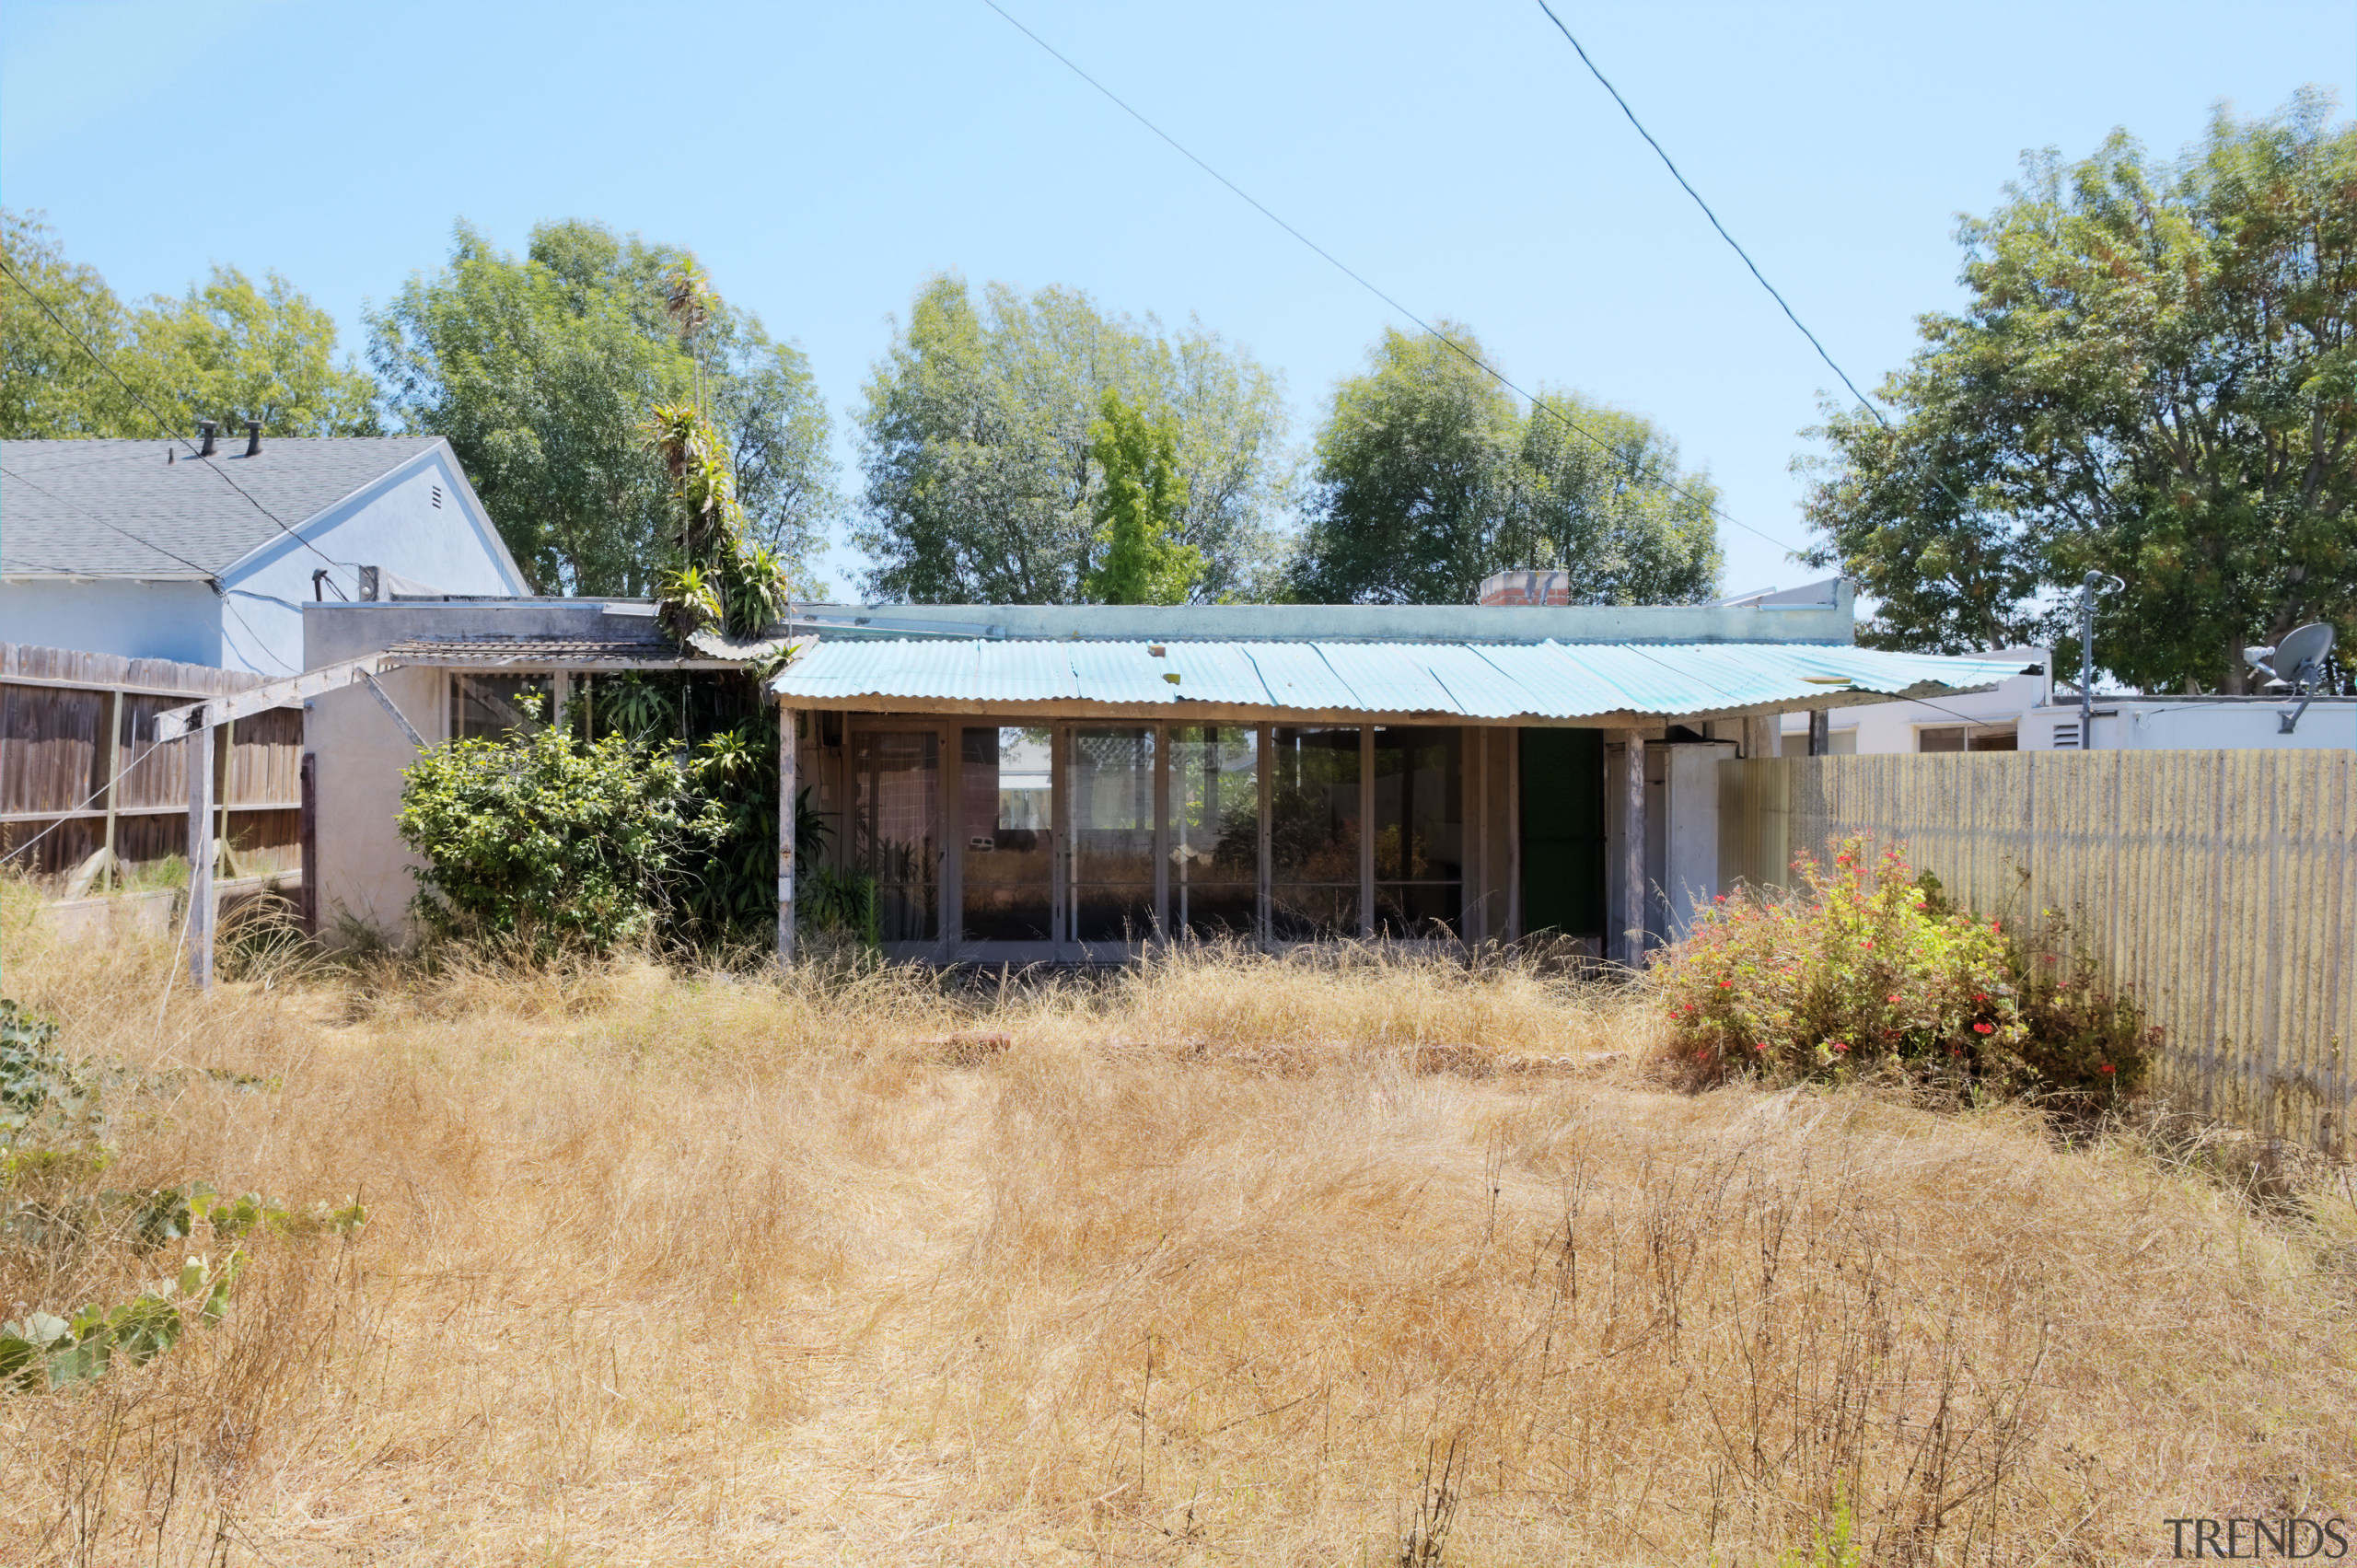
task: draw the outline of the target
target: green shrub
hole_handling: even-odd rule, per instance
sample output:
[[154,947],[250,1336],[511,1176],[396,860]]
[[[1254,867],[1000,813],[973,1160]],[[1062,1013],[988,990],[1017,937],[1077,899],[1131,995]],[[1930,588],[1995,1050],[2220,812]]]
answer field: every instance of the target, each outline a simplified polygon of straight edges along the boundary
[[95,1135],[99,1119],[98,1075],[87,1065],[58,1048],[59,1028],[53,1020],[27,1011],[12,999],[0,998],[0,1147],[44,1137],[72,1144]]
[[575,947],[600,953],[646,935],[677,889],[682,859],[720,834],[725,826],[677,764],[614,734],[585,742],[552,725],[511,740],[460,740],[422,753],[405,774],[398,828],[404,841],[427,862],[414,908],[436,935],[519,941],[537,955]]
[[1740,1071],[1786,1078],[1846,1076],[1870,1064],[1895,1064],[1912,1073],[2002,1091],[2108,1099],[2142,1084],[2154,1038],[2125,999],[2103,993],[2093,959],[2076,951],[2066,966],[2049,945],[2026,943],[2003,923],[1951,908],[1933,879],[1917,877],[1896,849],[1873,856],[1864,838],[1843,841],[1829,868],[1805,855],[1794,863],[1802,886],[1789,896],[1733,895],[1700,913],[1689,935],[1659,955],[1652,973],[1689,1077],[1706,1083]]

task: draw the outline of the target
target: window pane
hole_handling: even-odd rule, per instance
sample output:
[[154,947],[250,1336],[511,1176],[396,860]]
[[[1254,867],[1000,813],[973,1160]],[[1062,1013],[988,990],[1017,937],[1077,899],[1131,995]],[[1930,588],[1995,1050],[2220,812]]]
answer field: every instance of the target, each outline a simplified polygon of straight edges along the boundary
[[961,756],[963,936],[969,940],[1047,941],[1051,936],[1051,856],[1048,802],[1051,743],[1046,732],[1016,727],[974,727],[962,730]]
[[860,873],[877,879],[881,937],[887,941],[931,941],[936,935],[935,836],[939,807],[937,736],[929,731],[861,733],[854,752],[853,863]]
[[1074,901],[1074,937],[1083,942],[1143,941],[1155,934],[1154,810],[1155,731],[1149,726],[1077,728],[1073,732],[1071,769]]
[[552,704],[552,679],[547,676],[493,676],[459,675],[452,677],[451,727],[453,738],[501,738],[517,731],[528,732],[548,723]]
[[1462,731],[1459,727],[1383,727],[1375,730],[1375,842],[1377,930],[1393,936],[1437,936],[1453,933],[1461,916],[1464,836]]
[[1187,726],[1172,730],[1171,917],[1175,930],[1200,937],[1252,936],[1257,933],[1259,836],[1258,730],[1254,727]]
[[1965,749],[1965,730],[1962,726],[1922,727],[1917,731],[1919,753],[1959,752]]
[[1269,766],[1271,783],[1271,936],[1281,941],[1359,934],[1360,761],[1358,727],[1280,727],[1274,730]]

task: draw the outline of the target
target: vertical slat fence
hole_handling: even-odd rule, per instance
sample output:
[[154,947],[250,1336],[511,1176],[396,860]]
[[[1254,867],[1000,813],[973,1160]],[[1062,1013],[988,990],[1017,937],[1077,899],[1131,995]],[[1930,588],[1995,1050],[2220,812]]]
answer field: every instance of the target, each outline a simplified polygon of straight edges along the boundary
[[1722,881],[1788,886],[1790,860],[1857,832],[1905,845],[1911,863],[1935,874],[1957,901],[1983,912],[2035,921],[2058,911],[2165,1035],[2156,1085],[2179,1104],[2263,1132],[2347,1152],[2357,1104],[2357,750],[2282,750],[2020,753],[1763,759],[1722,763]]

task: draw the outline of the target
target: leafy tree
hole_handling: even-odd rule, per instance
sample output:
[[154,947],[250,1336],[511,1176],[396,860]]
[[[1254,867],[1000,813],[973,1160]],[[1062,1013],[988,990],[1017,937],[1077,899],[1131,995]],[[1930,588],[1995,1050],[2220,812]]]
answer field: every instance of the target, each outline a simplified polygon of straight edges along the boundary
[[[1522,410],[1494,379],[1438,337],[1388,331],[1371,353],[1369,371],[1340,384],[1318,443],[1308,531],[1291,575],[1292,597],[1313,602],[1466,603],[1475,598],[1481,579],[1497,570],[1530,567],[1570,570],[1576,599],[1590,603],[1674,602],[1705,597],[1715,584],[1720,560],[1708,480],[1678,470],[1676,445],[1646,421],[1542,385],[1539,399],[1592,434],[1584,436],[1544,409]],[[1444,321],[1438,331],[1476,357],[1487,359],[1469,330]]]
[[[39,216],[0,211],[0,235],[9,267],[88,344],[87,353],[19,285],[0,287],[0,435],[15,438],[156,436],[160,415],[173,436],[188,435],[201,417],[217,420],[233,432],[256,418],[272,433],[292,436],[347,436],[377,433],[376,382],[363,369],[334,360],[337,332],[331,318],[274,272],[259,286],[236,268],[215,266],[208,282],[179,298],[159,296],[126,309],[95,269],[71,261]],[[113,366],[111,376],[92,353]]]
[[1188,485],[1178,466],[1176,422],[1168,416],[1151,424],[1109,386],[1101,394],[1102,417],[1096,426],[1095,459],[1102,477],[1095,511],[1100,552],[1086,584],[1090,598],[1111,604],[1180,604],[1204,572],[1203,552],[1172,537],[1182,522]]
[[586,221],[539,225],[522,259],[499,250],[464,222],[457,226],[449,264],[435,276],[413,275],[386,310],[370,314],[371,356],[387,383],[389,406],[408,427],[448,437],[515,555],[541,590],[590,594],[651,593],[664,559],[671,483],[642,428],[650,408],[693,403],[701,385],[750,536],[803,577],[835,506],[826,411],[800,350],[770,338],[757,317],[714,300],[691,352],[668,313],[668,279],[689,256]]
[[2357,125],[2330,123],[2328,99],[2306,90],[2278,116],[2240,122],[2222,108],[2200,143],[2174,160],[2157,159],[2119,131],[2092,157],[2066,167],[2053,150],[2034,157],[1994,214],[1962,223],[1968,307],[1921,319],[1922,347],[1883,391],[1901,418],[1887,431],[1862,412],[1832,412],[1819,433],[1832,447],[1807,503],[1824,562],[1838,562],[1884,601],[1870,637],[1883,645],[1952,650],[2048,635],[2076,652],[2064,591],[2090,569],[2117,574],[2128,591],[2099,601],[2096,633],[2102,665],[2145,688],[2244,690],[2242,649],[2316,618],[2349,625],[2357,610],[2357,349],[2351,333],[2357,283]]
[[1201,552],[1204,566],[1191,591],[1204,599],[1261,592],[1282,551],[1275,519],[1289,481],[1281,383],[1270,371],[1201,326],[1166,335],[1156,321],[1105,314],[1084,293],[1051,287],[1025,297],[1004,285],[989,285],[980,308],[963,280],[945,274],[927,283],[870,380],[861,421],[865,517],[853,539],[878,563],[865,585],[875,597],[919,601],[1069,602],[1087,596],[1098,552],[1097,496],[1103,482],[1095,429],[1109,389],[1148,421],[1171,424],[1174,470],[1187,499],[1168,521],[1174,545]]

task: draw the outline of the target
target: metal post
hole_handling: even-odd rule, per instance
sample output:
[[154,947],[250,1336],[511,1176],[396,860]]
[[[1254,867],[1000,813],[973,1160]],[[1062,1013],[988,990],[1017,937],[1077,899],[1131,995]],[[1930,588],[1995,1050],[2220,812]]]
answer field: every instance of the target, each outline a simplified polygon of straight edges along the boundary
[[212,980],[215,884],[213,867],[215,730],[200,712],[197,726],[187,738],[188,837],[189,879],[185,933],[188,940],[191,980],[199,990],[209,988]]
[[1625,735],[1623,780],[1623,930],[1620,935],[1619,960],[1631,971],[1641,968],[1644,961],[1648,898],[1646,883],[1645,742],[1641,733],[1631,730]]
[[788,968],[794,963],[796,912],[795,873],[797,767],[796,711],[782,703],[779,709],[780,749],[778,761],[779,799],[777,907],[777,953],[780,968]]
[[2084,575],[2080,595],[2081,667],[2080,687],[2081,724],[2080,749],[2092,749],[2093,614],[2094,600],[2098,592],[2110,592],[2124,587],[2123,580],[2105,573],[2091,571]]

